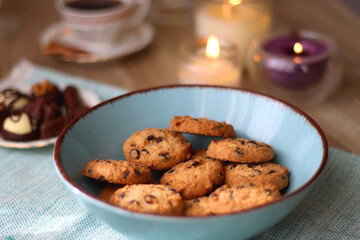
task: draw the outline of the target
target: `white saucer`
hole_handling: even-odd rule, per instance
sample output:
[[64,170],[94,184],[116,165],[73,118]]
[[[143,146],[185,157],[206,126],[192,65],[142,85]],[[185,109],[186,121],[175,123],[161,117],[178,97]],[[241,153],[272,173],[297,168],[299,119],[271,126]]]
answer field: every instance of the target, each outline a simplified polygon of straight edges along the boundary
[[104,62],[124,57],[142,50],[152,42],[154,38],[154,29],[151,24],[144,22],[136,28],[129,30],[122,34],[117,41],[95,48],[91,48],[92,44],[80,41],[70,34],[63,23],[56,23],[46,28],[40,36],[40,44],[42,49],[50,43],[55,41],[63,46],[69,47],[75,49],[86,52],[72,58],[65,58],[58,54],[53,54],[56,56],[65,61],[79,63],[93,63]]
[[[46,139],[40,139],[29,141],[10,141],[3,139],[0,134],[0,146],[10,148],[26,149],[29,148],[37,148],[55,144],[57,137],[50,138]],[[89,89],[78,88],[78,90],[80,97],[87,106],[91,107],[101,102],[101,100],[97,95],[97,94],[92,91],[88,90]],[[18,89],[21,91],[26,88],[23,86]],[[60,85],[59,86],[60,89],[64,89],[64,87]]]

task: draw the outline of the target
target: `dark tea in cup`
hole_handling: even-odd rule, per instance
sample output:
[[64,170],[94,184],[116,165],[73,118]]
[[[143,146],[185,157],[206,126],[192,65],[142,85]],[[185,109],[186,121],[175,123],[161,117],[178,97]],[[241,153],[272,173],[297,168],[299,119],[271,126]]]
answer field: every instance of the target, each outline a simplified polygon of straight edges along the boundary
[[106,9],[119,6],[123,4],[122,3],[121,1],[113,0],[74,0],[72,1],[66,2],[66,5],[72,8],[78,9],[81,10],[93,10]]

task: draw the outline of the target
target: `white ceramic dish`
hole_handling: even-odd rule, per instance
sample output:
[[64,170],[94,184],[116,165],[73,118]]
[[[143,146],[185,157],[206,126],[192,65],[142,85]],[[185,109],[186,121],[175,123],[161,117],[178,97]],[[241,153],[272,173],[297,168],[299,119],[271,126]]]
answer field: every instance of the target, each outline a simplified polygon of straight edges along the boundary
[[[54,144],[56,141],[57,137],[55,137],[47,139],[41,139],[30,141],[18,142],[14,141],[10,141],[3,139],[0,134],[0,146],[10,148],[17,148],[21,149],[32,148],[37,148],[46,146]],[[89,90],[85,89],[78,88],[79,94],[81,98],[84,102],[87,105],[91,107],[101,102],[100,98],[93,92]],[[18,90],[22,91],[22,88]],[[61,88],[61,86],[58,87]]]

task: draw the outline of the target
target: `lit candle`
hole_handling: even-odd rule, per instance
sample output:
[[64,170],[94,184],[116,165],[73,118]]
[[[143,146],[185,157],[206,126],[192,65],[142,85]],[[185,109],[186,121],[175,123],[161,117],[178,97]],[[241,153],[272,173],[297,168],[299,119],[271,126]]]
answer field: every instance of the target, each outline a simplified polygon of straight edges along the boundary
[[283,87],[300,89],[309,87],[320,81],[326,72],[327,63],[331,53],[329,45],[327,43],[317,39],[310,38],[303,36],[278,36],[267,41],[261,46],[263,53],[263,57],[265,72],[269,79],[275,83]]
[[243,1],[241,0],[225,0],[221,1],[201,1],[195,10],[195,35],[200,38],[206,38],[212,35],[214,35],[226,40],[236,45],[238,49],[238,53],[241,61],[244,58],[248,47],[254,38],[264,38],[269,34],[272,21],[272,16],[268,1],[264,0]]
[[239,85],[240,75],[240,70],[237,63],[235,47],[233,46],[220,45],[218,39],[215,37],[211,36],[207,42],[200,40],[198,42],[190,44],[183,44],[180,48],[180,59],[178,71],[178,77],[180,82],[186,84],[199,84],[220,85],[237,87]]

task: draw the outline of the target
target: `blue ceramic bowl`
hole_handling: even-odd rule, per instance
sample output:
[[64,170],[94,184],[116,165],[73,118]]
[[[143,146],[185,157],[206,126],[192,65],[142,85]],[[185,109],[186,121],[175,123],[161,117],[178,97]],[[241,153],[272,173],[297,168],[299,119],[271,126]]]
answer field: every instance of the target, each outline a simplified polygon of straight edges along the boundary
[[[56,143],[54,153],[57,171],[66,187],[70,189],[74,196],[88,211],[125,236],[135,239],[166,239],[241,239],[251,237],[272,226],[293,210],[312,189],[326,162],[328,147],[324,134],[316,123],[302,111],[288,104],[270,97],[238,89],[206,86],[169,86],[129,93],[104,102],[92,108],[74,120],[62,131]],[[97,158],[108,159],[106,158],[124,159],[122,148],[124,141],[135,132],[149,127],[160,128],[167,128],[170,120],[174,115],[189,115],[195,117],[203,117],[232,124],[236,131],[237,136],[262,141],[272,145],[276,155],[274,161],[287,167],[290,172],[289,185],[283,193],[283,197],[278,201],[240,213],[205,217],[173,217],[136,213],[112,206],[98,199],[102,184],[82,176],[81,171],[89,161]],[[193,148],[206,148],[211,139],[185,134]]]

